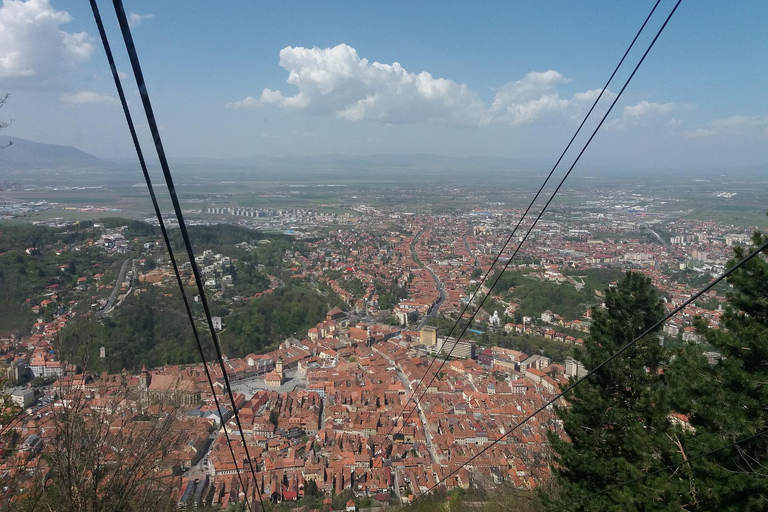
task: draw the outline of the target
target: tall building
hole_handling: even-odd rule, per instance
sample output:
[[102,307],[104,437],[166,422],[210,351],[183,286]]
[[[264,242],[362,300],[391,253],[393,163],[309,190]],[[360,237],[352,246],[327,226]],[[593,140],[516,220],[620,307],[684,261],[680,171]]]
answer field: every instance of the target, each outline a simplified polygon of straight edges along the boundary
[[437,344],[437,335],[436,328],[431,326],[426,326],[421,329],[420,334],[420,343],[425,346],[431,346]]
[[450,357],[460,359],[474,359],[476,356],[476,345],[473,341],[465,340],[459,340],[455,338],[441,338],[443,337],[437,339],[436,349],[435,350],[438,354],[442,353],[446,354],[450,354]]
[[584,376],[587,372],[585,368],[582,363],[571,357],[568,357],[565,362],[565,372],[566,376],[571,377],[575,377],[580,378]]

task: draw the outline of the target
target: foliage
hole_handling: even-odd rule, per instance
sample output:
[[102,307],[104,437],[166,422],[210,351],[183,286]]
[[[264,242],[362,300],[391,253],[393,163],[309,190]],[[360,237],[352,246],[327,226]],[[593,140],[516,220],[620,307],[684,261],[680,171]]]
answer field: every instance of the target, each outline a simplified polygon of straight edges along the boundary
[[[112,314],[101,319],[87,314],[70,322],[59,342],[59,347],[78,364],[89,361],[91,370],[117,372],[123,368],[135,370],[144,365],[153,366],[199,362],[199,353],[178,291],[175,287],[162,292],[157,287],[147,286],[142,293],[128,296]],[[225,316],[227,329],[219,335],[226,355],[241,356],[266,348],[285,338],[315,325],[332,306],[335,294],[326,296],[290,283],[245,304],[239,302],[211,302],[214,316]],[[266,271],[278,274],[283,266],[283,254],[295,246],[288,240],[278,236],[270,243],[259,244],[247,250],[231,246],[226,250],[217,248],[235,259],[236,286],[225,290],[225,298],[237,295],[248,297],[268,289],[270,282]],[[263,236],[250,230],[230,226],[219,229],[192,230],[207,243],[226,243],[261,240]],[[213,354],[208,331],[204,323],[198,323],[198,331],[209,358]],[[88,251],[83,255],[97,261],[110,261],[115,270],[123,260],[111,258],[102,252],[92,254]],[[27,279],[26,284],[43,290],[52,278],[43,273],[40,283]],[[74,263],[78,269],[88,269],[90,265],[83,259],[75,259]],[[98,352],[100,345],[106,348],[107,358],[99,361]],[[203,317],[198,304],[191,304],[196,317]],[[33,256],[20,259],[27,266],[32,265]],[[56,276],[57,282],[78,277]],[[187,290],[189,298],[195,294],[191,288]],[[58,271],[57,265],[47,265],[54,270]],[[3,258],[0,258],[0,273],[2,269]],[[0,300],[4,293],[0,288]]]
[[48,385],[53,384],[56,380],[56,378],[52,376],[50,377],[44,377],[40,376],[42,377],[37,377],[33,378],[30,382],[33,387],[39,387]]
[[249,297],[265,290],[269,287],[269,278],[264,272],[260,271],[253,265],[249,262],[239,261],[235,263],[235,271],[236,280],[232,295],[237,295],[245,297]]
[[427,325],[435,327],[439,336],[448,336],[450,335],[456,337],[462,332],[463,327],[467,324],[467,320],[461,320],[454,330],[455,321],[456,320],[441,316],[437,317],[432,317],[427,320]]
[[[60,351],[74,363],[88,366],[93,371],[104,370],[114,374],[124,368],[135,370],[143,365],[154,366],[199,362],[199,354],[188,319],[183,310],[178,291],[169,296],[151,286],[145,293],[130,295],[111,316],[105,316],[100,323],[92,317],[82,318],[70,321],[58,343]],[[107,356],[105,360],[97,358],[100,346],[105,346]],[[207,329],[200,323],[198,327],[201,337],[207,336]]]
[[[39,478],[18,504],[18,510],[75,511],[89,512],[112,511],[142,511],[146,510],[167,511],[176,510],[173,489],[174,481],[156,476],[168,468],[159,453],[180,442],[176,413],[165,411],[138,421],[131,412],[119,416],[91,409],[82,391],[72,389],[62,390],[68,398],[68,407],[54,409],[50,421],[52,434],[45,437],[42,455],[48,470],[38,472]],[[126,391],[110,398],[114,407],[122,401],[136,398]]]
[[305,482],[304,491],[304,495],[306,499],[313,499],[321,496],[320,490],[319,490],[317,485],[314,479],[312,479]]
[[340,285],[347,291],[351,293],[358,298],[363,297],[367,289],[367,285],[358,278],[354,277],[341,282]]
[[620,270],[608,268],[591,268],[584,270],[567,270],[562,273],[568,276],[573,276],[583,281],[586,286],[594,290],[601,290],[613,283],[622,279],[623,274]]
[[494,289],[494,293],[506,293],[510,288],[518,286],[526,280],[525,274],[515,271],[506,271],[502,273],[497,272],[490,276],[486,282],[488,286],[491,284],[495,283]]
[[585,287],[581,290],[577,290],[572,285],[543,282],[527,279],[516,287],[512,296],[520,302],[519,313],[524,316],[539,317],[545,310],[550,310],[568,319],[579,319],[589,307],[598,301],[593,292]]
[[[483,346],[498,346],[518,350],[530,355],[539,354],[549,357],[557,362],[564,362],[566,358],[571,357],[581,358],[581,345],[551,340],[537,336],[508,334],[504,331],[488,332],[478,335],[467,330],[463,338],[474,340]],[[443,317],[433,317],[428,320],[427,325],[436,327],[439,336],[447,336],[456,321]],[[456,338],[466,324],[466,320],[462,320],[451,335]]]
[[354,495],[351,489],[347,489],[339,494],[335,494],[332,498],[332,510],[344,510],[347,500],[354,499]]
[[136,237],[159,236],[161,232],[159,228],[148,223],[136,220],[116,217],[99,219],[97,222],[101,224],[106,228],[111,229],[117,229],[126,226],[126,229],[124,233],[126,237]]
[[554,361],[562,363],[569,357],[573,357],[579,360],[582,356],[583,350],[580,345],[551,340],[542,337],[526,335],[495,335],[491,332],[490,337],[489,345],[497,345],[502,347],[520,351],[530,355],[540,354],[550,358]]
[[246,307],[227,318],[228,329],[220,335],[226,353],[242,356],[280,341],[296,333],[303,332],[316,325],[330,308],[326,298],[313,291],[295,285],[287,284],[273,292],[251,300]]
[[390,310],[402,299],[407,298],[407,291],[405,287],[399,287],[396,283],[388,284],[382,281],[378,280],[374,283],[375,292],[378,296],[378,307],[382,310]]
[[[648,335],[571,392],[568,398],[571,407],[558,406],[557,410],[570,443],[552,432],[549,436],[554,452],[552,470],[561,489],[559,497],[553,501],[555,505],[564,504],[634,478],[669,462],[673,444],[669,435],[671,428],[667,418],[670,408],[666,392],[666,378],[661,369],[665,363],[663,351],[654,335]],[[594,310],[592,329],[585,342],[585,352],[580,360],[589,371],[656,322],[664,315],[663,303],[647,277],[636,273],[629,273],[616,287],[606,289],[605,310]],[[582,502],[568,509],[573,510],[599,510],[680,509],[675,499],[668,491],[673,484],[667,482],[668,475],[658,478],[648,479],[629,488],[620,488]]]
[[493,312],[498,312],[499,316],[502,320],[505,318],[505,307],[501,304],[492,296],[485,296],[478,294],[476,301],[478,305],[483,304],[482,308],[490,317],[495,313]]
[[[258,231],[228,224],[218,224],[213,226],[188,226],[187,231],[196,252],[208,248],[220,251],[227,247],[243,242],[255,242],[269,238],[273,243],[278,239],[289,243],[287,236],[271,234],[268,237]],[[169,236],[174,250],[184,249],[184,244],[180,229],[169,229]]]
[[[78,277],[102,273],[107,274],[109,269],[122,263],[123,259],[107,255],[102,249],[79,244],[96,233],[91,230],[72,230],[64,232],[57,229],[25,225],[8,225],[2,227],[0,234],[0,312],[0,331],[17,330],[27,331],[35,318],[30,308],[53,294],[47,287],[55,285],[59,287],[56,291],[58,299],[40,313],[44,320],[51,321],[55,314],[64,313],[63,301],[81,298],[87,294],[77,295],[71,292],[76,285]],[[26,248],[38,248],[37,252],[26,254]],[[77,245],[77,250],[73,250],[73,244]]]
[[[509,299],[518,301],[520,306],[518,312],[523,316],[539,317],[547,309],[568,319],[579,319],[586,310],[597,302],[593,286],[606,279],[606,275],[614,275],[607,273],[597,272],[597,268],[595,272],[586,272],[588,279],[583,280],[588,284],[580,290],[569,284],[558,284],[550,282],[543,282],[528,277],[523,273],[515,271],[507,271],[502,274],[491,294],[506,294],[511,288],[515,289],[508,295]],[[486,301],[485,310],[493,313],[493,307],[502,312],[498,305],[492,306]],[[498,273],[487,282],[494,283]]]
[[[723,357],[712,367],[702,355],[700,346],[689,344],[677,355],[671,370],[676,379],[673,393],[676,409],[688,415],[693,431],[686,431],[681,444],[689,457],[716,449],[765,429],[768,424],[768,356],[768,263],[763,255],[752,259],[727,279],[734,289],[729,293],[720,329],[709,329],[702,320],[696,325],[706,342]],[[768,440],[764,435],[735,449],[726,450],[684,468],[684,474],[690,478],[691,510],[765,510],[768,505],[768,470]],[[764,234],[756,233],[753,238],[754,247],[747,249],[734,247],[735,257],[728,264],[729,268],[768,239]]]

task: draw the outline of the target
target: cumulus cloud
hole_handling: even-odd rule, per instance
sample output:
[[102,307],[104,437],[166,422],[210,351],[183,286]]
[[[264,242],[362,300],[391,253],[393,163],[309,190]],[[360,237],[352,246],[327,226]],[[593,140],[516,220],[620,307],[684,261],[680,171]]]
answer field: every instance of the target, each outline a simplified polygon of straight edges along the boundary
[[729,135],[752,136],[763,138],[768,138],[768,116],[753,116],[735,115],[729,117],[710,121],[703,127],[683,132],[683,135],[688,138],[695,138],[710,137],[718,135]]
[[644,126],[651,122],[657,122],[666,119],[666,125],[673,128],[680,126],[681,122],[678,118],[669,117],[672,113],[676,112],[693,110],[696,106],[691,104],[669,103],[652,103],[644,100],[634,105],[627,106],[622,109],[621,116],[606,123],[606,128],[619,130],[631,127]]
[[493,119],[508,118],[513,123],[518,124],[531,121],[539,117],[545,112],[560,111],[566,110],[571,103],[569,100],[561,98],[557,92],[557,87],[571,81],[556,71],[550,70],[545,72],[530,72],[523,79],[506,84],[497,91],[489,112]]
[[70,33],[58,28],[70,22],[72,18],[68,12],[54,9],[48,0],[5,0],[0,10],[0,78],[17,80],[32,79],[38,84],[66,71],[87,60],[92,56],[94,49],[91,39],[86,32]]
[[594,97],[593,91],[579,93],[572,99],[561,99],[556,88],[571,81],[555,71],[531,72],[522,79],[499,87],[491,107],[486,107],[476,92],[452,80],[434,77],[428,72],[413,73],[405,70],[400,63],[385,64],[361,58],[355,49],[344,43],[332,48],[319,48],[287,47],[280,51],[280,64],[288,73],[287,83],[297,88],[295,95],[284,94],[281,90],[264,89],[259,97],[248,96],[243,100],[227,103],[226,108],[257,108],[263,105],[275,105],[284,109],[299,110],[318,115],[331,115],[351,121],[369,120],[387,123],[409,123],[433,120],[459,125],[484,125],[492,122],[505,121],[517,124],[532,121],[547,112],[561,111]]
[[476,94],[463,85],[450,80],[434,77],[428,72],[409,73],[399,63],[387,64],[372,62],[360,57],[355,49],[343,43],[332,48],[316,48],[288,47],[281,50],[279,63],[289,74],[287,83],[299,89],[295,95],[287,95],[278,90],[264,89],[258,100],[250,96],[241,101],[228,104],[234,108],[253,108],[265,103],[293,110],[301,109],[313,114],[330,115],[349,120],[373,120],[388,123],[404,123],[436,119],[462,124],[480,122],[484,112],[482,103]]
[[680,107],[674,103],[653,103],[646,101],[642,101],[636,105],[623,107],[623,117],[626,119],[638,119],[645,118],[649,116],[655,116],[668,114],[676,110]]
[[63,103],[76,105],[87,104],[114,104],[119,102],[116,98],[103,94],[92,91],[82,91],[71,94],[64,94],[59,98]]
[[128,21],[129,27],[133,29],[139,25],[142,21],[147,20],[153,18],[153,13],[139,14],[131,12],[128,16]]
[[[297,89],[293,95],[265,87],[259,95],[249,95],[242,100],[226,103],[225,107],[235,109],[255,109],[266,105],[318,115],[330,115],[350,121],[376,121],[390,124],[438,121],[461,126],[480,126],[498,122],[520,125],[549,118],[558,119],[576,119],[583,115],[583,109],[596,99],[602,90],[596,89],[579,92],[569,97],[562,97],[558,89],[572,81],[555,70],[530,72],[520,79],[506,84],[496,89],[491,105],[486,105],[475,91],[450,79],[438,78],[425,71],[418,73],[406,71],[398,61],[390,64],[369,61],[359,56],[355,49],[344,43],[331,48],[286,47],[280,51],[279,65],[288,72],[287,83]],[[625,111],[628,117],[638,119],[646,115],[643,110],[664,110],[669,104],[652,104],[644,102]],[[606,89],[602,101],[610,101],[617,95]]]

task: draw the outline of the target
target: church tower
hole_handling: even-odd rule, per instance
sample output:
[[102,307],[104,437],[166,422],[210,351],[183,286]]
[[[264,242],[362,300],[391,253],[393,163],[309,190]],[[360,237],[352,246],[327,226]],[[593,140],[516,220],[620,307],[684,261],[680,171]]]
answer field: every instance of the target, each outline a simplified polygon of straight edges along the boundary
[[145,366],[143,366],[139,378],[139,388],[145,391],[148,390],[151,381],[151,377]]
[[281,383],[284,381],[284,377],[283,362],[282,356],[279,356],[276,363],[275,368],[276,373],[277,373],[280,379]]

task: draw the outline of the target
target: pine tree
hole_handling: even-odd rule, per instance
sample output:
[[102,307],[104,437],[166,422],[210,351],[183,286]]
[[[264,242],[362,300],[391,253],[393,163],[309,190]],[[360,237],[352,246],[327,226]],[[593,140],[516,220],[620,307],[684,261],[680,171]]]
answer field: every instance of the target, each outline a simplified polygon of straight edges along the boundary
[[[667,434],[671,428],[668,419],[669,406],[665,390],[664,353],[655,334],[650,334],[565,396],[569,405],[556,408],[568,440],[551,433],[550,438],[554,453],[552,470],[560,489],[557,497],[545,497],[551,505],[561,505],[640,476],[663,465],[673,445]],[[641,274],[628,272],[618,285],[606,290],[605,309],[594,308],[590,333],[585,342],[584,367],[591,370],[664,316],[663,301],[652,286],[650,279]],[[568,510],[661,510],[678,508],[668,499],[663,479],[643,482],[630,488],[618,489],[584,501]]]
[[[764,254],[752,259],[727,279],[734,289],[728,294],[728,304],[720,320],[720,328],[709,328],[704,321],[698,321],[697,327],[709,349],[720,354],[721,358],[711,365],[703,355],[704,347],[692,343],[683,349],[672,366],[674,404],[677,411],[688,414],[691,427],[683,437],[682,449],[690,457],[705,453],[768,428],[768,264]],[[689,478],[689,510],[746,511],[768,509],[768,434],[735,448],[727,450],[680,468]],[[729,268],[755,249],[736,247]],[[765,234],[755,233],[752,244],[759,247],[768,240]]]

